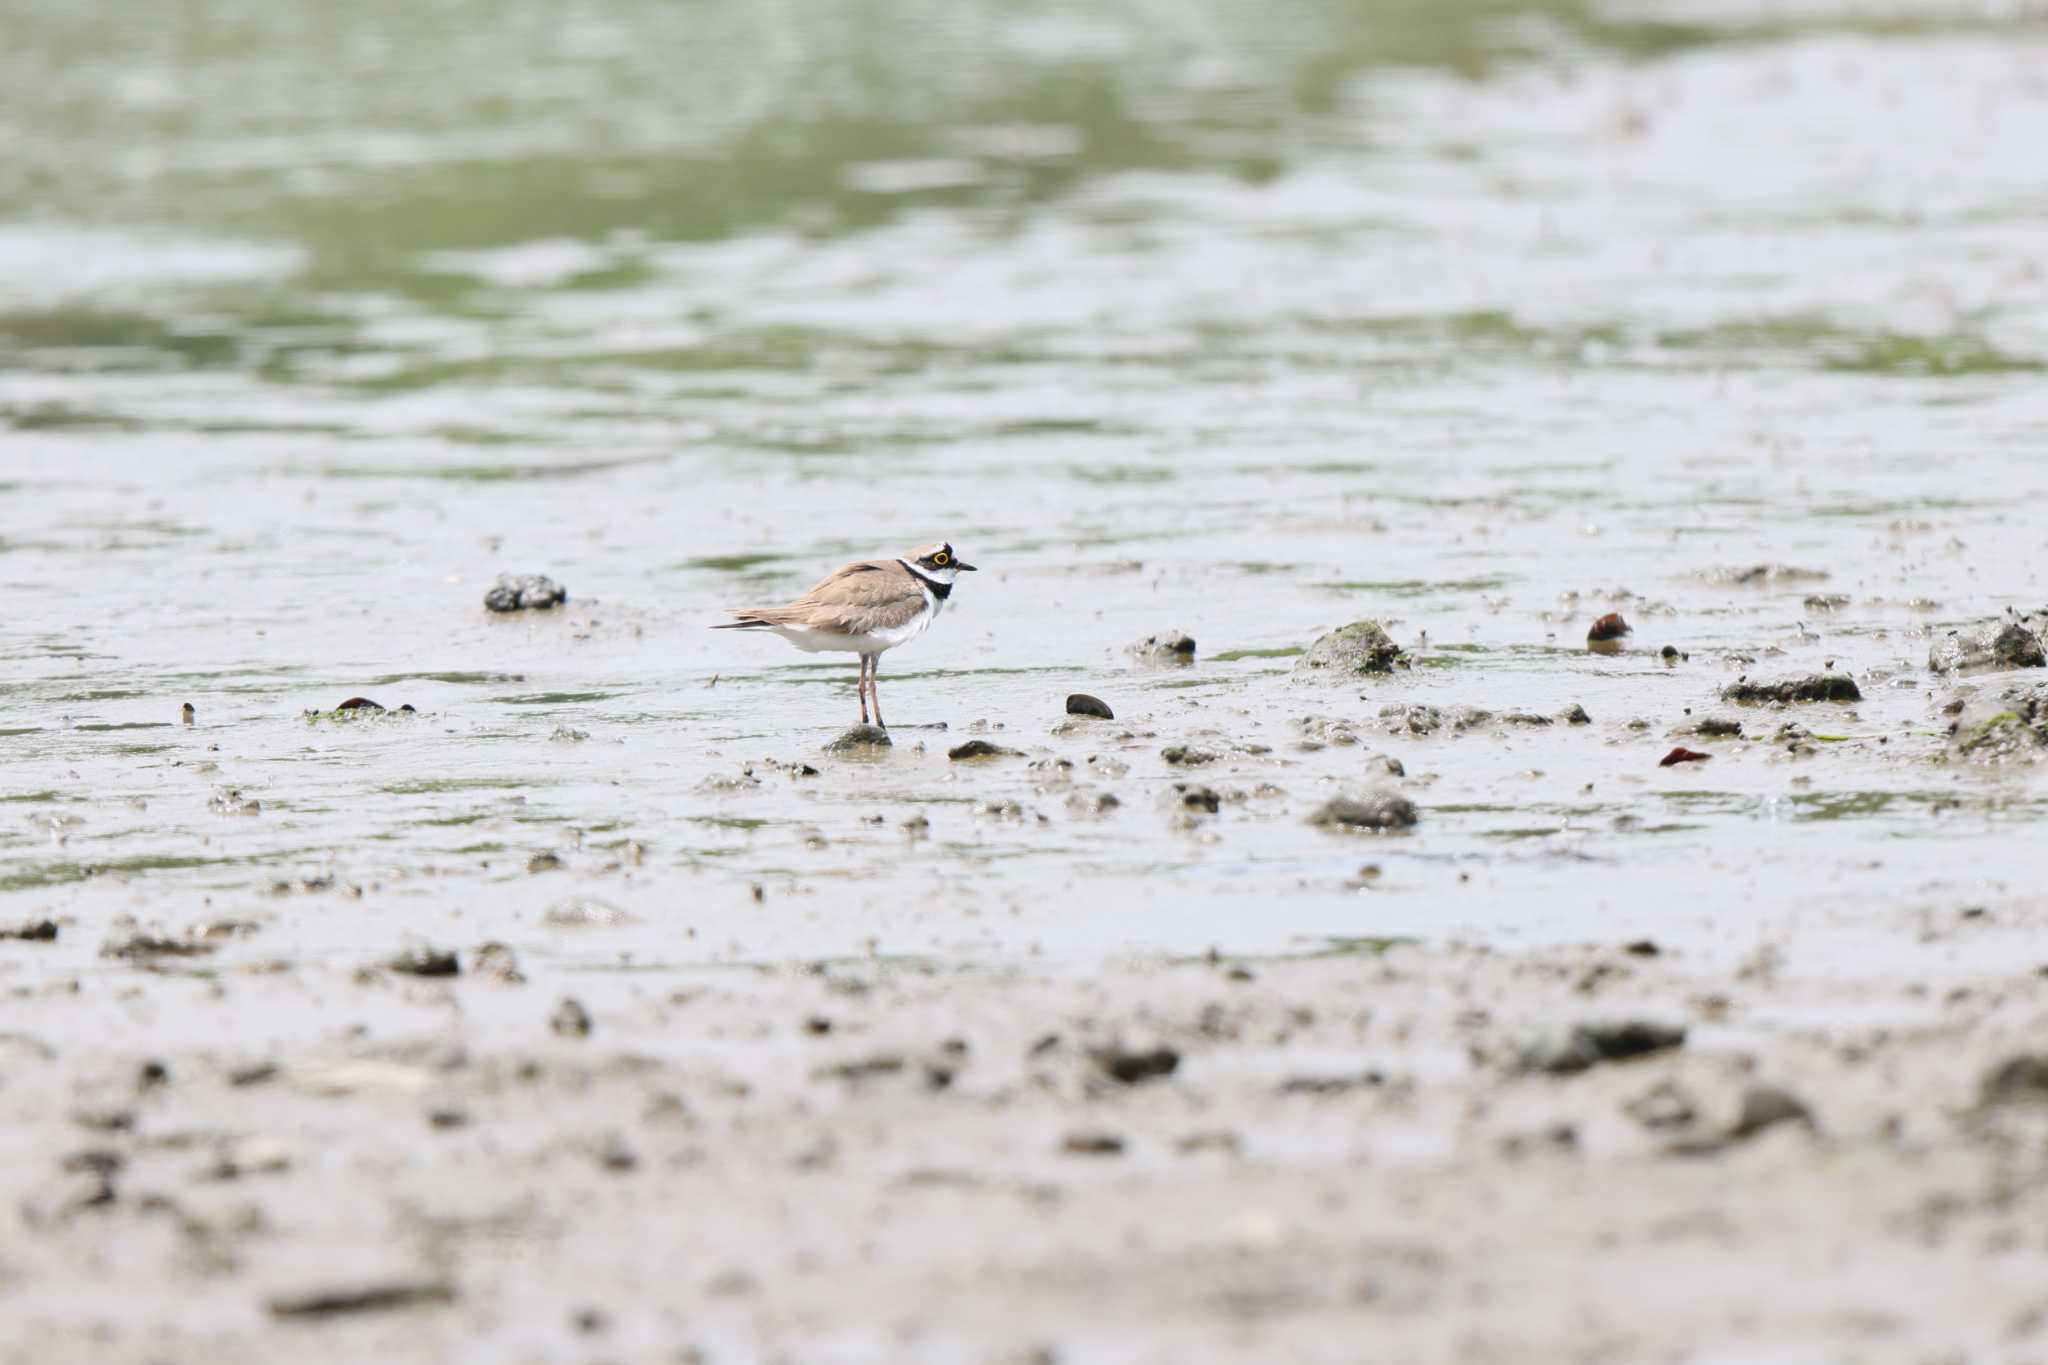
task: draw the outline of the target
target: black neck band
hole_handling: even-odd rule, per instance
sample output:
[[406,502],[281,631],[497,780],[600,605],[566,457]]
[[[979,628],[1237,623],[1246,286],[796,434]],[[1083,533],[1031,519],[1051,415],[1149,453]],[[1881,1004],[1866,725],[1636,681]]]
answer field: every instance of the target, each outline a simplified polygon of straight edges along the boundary
[[948,599],[953,588],[952,584],[929,577],[908,561],[900,561],[919,582],[928,587],[938,601],[943,602]]

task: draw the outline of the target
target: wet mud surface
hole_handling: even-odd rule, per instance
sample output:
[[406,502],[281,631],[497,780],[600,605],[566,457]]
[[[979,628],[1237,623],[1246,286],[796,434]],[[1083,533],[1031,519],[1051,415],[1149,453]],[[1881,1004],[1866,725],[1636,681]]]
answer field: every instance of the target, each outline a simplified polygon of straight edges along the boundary
[[[2040,668],[2047,308],[2038,171],[2040,25],[1971,12],[1630,12],[1472,4],[1352,28],[1332,6],[1289,11],[1300,46],[1188,20],[1175,58],[1133,14],[1011,28],[976,95],[943,81],[828,143],[810,122],[733,129],[666,90],[600,15],[559,21],[545,72],[686,128],[723,218],[663,178],[664,136],[597,167],[533,94],[483,137],[461,80],[378,139],[300,99],[314,36],[260,26],[219,59],[251,94],[237,118],[187,96],[190,54],[143,25],[113,93],[0,107],[40,147],[114,136],[75,108],[150,110],[152,147],[116,184],[82,154],[0,176],[0,812],[0,1355],[42,1360],[1307,1360],[1660,1360],[2048,1358],[2048,671]],[[890,743],[856,735],[855,666],[705,629],[729,606],[794,594],[835,564],[946,537],[977,565],[927,636],[882,658]],[[776,50],[814,77],[836,52],[822,5]],[[47,58],[87,41],[45,6],[13,4]],[[464,188],[497,204],[495,236],[435,207]]]

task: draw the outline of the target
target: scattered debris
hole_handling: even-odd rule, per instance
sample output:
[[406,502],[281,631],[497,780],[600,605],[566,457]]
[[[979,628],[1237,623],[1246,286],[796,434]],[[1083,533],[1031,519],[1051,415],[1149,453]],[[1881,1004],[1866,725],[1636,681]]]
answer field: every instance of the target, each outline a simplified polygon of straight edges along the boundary
[[1178,766],[1199,766],[1216,761],[1219,756],[1213,752],[1184,745],[1173,745],[1162,749],[1161,756],[1167,764]]

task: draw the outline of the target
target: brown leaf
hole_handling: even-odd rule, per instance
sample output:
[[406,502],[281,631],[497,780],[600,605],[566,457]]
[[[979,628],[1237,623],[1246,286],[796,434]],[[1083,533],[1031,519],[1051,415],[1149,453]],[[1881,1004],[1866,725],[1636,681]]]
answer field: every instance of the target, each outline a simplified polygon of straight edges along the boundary
[[1680,746],[1673,749],[1660,760],[1659,767],[1668,767],[1683,763],[1705,761],[1711,758],[1712,754],[1693,751]]

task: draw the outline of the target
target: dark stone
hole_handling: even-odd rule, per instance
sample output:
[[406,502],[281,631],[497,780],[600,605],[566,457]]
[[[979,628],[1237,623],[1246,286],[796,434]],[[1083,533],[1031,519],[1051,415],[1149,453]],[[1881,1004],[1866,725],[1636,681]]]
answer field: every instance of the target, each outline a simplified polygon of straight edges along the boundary
[[826,752],[837,753],[862,752],[874,749],[891,747],[893,742],[885,728],[868,724],[861,724],[849,728],[825,747]]
[[1341,677],[1387,674],[1410,665],[1408,658],[1376,621],[1362,620],[1338,628],[1317,639],[1304,654],[1296,666],[1296,672]]
[[436,1279],[404,1279],[321,1288],[272,1296],[266,1304],[271,1316],[282,1318],[323,1318],[359,1312],[382,1311],[453,1302],[455,1289],[448,1281]]
[[33,921],[28,921],[9,929],[0,930],[0,939],[11,939],[38,942],[49,942],[58,939],[59,929],[55,922],[47,919]]
[[1625,1104],[1624,1111],[1644,1126],[1653,1129],[1681,1128],[1690,1125],[1697,1116],[1697,1109],[1687,1092],[1668,1079],[1659,1082],[1648,1091]]
[[1418,813],[1412,801],[1398,793],[1374,792],[1361,799],[1345,796],[1332,797],[1309,816],[1309,823],[1323,828],[1359,830],[1383,830],[1413,827],[1418,821]]
[[135,961],[146,961],[161,957],[183,957],[201,955],[214,952],[216,945],[211,942],[195,939],[170,939],[147,934],[136,934],[124,940],[107,942],[101,949],[101,956]]
[[1630,1059],[1681,1046],[1687,1034],[1684,1027],[1637,1019],[1578,1024],[1562,1035],[1538,1041],[1525,1048],[1518,1062],[1521,1070],[1560,1075],[1580,1073],[1602,1063]]
[[1121,1154],[1125,1145],[1122,1138],[1112,1133],[1072,1133],[1063,1140],[1062,1150],[1068,1154],[1098,1156],[1113,1156]]
[[950,760],[961,761],[1017,755],[1019,751],[1003,747],[982,739],[972,739],[949,749],[948,756]]
[[589,1036],[592,1028],[592,1022],[589,1013],[581,1003],[573,998],[564,998],[550,1017],[550,1027],[553,1032],[563,1037],[582,1038]]
[[1862,700],[1862,695],[1854,680],[1843,674],[1824,673],[1800,677],[1763,682],[1745,678],[1724,689],[1721,696],[1728,701],[1744,704],[1771,703],[1783,704],[1817,702],[1851,703]]
[[1220,798],[1214,790],[1204,785],[1189,783],[1174,783],[1168,795],[1168,804],[1188,810],[1214,814],[1220,810]]
[[1769,1086],[1757,1086],[1750,1089],[1743,1095],[1739,1115],[1730,1130],[1730,1136],[1738,1139],[1751,1137],[1781,1123],[1797,1121],[1810,1127],[1814,1124],[1811,1111],[1798,1097],[1780,1088]]
[[430,948],[416,948],[400,954],[385,963],[387,970],[399,973],[424,977],[442,977],[458,975],[461,969],[455,952]]
[[569,595],[565,588],[543,575],[505,575],[499,577],[495,586],[487,592],[483,603],[490,611],[504,613],[522,610],[554,608],[566,602]]
[[1589,642],[1612,642],[1632,633],[1632,628],[1619,613],[1609,613],[1595,620],[1589,630],[1587,637]]
[[1725,738],[1740,737],[1742,733],[1742,722],[1727,718],[1709,717],[1699,721],[1694,728],[1696,733],[1703,738]]
[[1984,1077],[1980,1087],[1980,1102],[1986,1106],[2015,1103],[2048,1104],[2048,1053],[2016,1054],[1996,1067]]
[[1180,1063],[1180,1055],[1171,1048],[1161,1047],[1139,1050],[1114,1045],[1091,1051],[1091,1059],[1104,1074],[1123,1084],[1129,1085],[1172,1075]]
[[1065,710],[1068,715],[1091,716],[1106,719],[1115,719],[1112,710],[1105,702],[1089,694],[1076,693],[1068,695],[1065,705]]
[[1568,724],[1576,726],[1590,724],[1591,718],[1582,705],[1576,703],[1563,714],[1563,718]]

